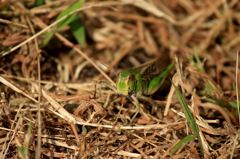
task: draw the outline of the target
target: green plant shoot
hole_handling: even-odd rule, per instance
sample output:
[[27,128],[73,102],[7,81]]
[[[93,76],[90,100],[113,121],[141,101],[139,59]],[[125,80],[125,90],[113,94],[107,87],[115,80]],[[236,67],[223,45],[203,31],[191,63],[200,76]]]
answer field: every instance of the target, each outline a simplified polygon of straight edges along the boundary
[[161,86],[167,76],[172,69],[174,65],[172,64],[169,65],[170,61],[168,56],[167,60],[166,57],[161,57],[143,64],[137,67],[131,69],[125,70],[119,73],[116,82],[116,87],[113,86],[105,82],[101,82],[100,85],[100,90],[98,96],[100,96],[100,93],[102,85],[104,85],[108,87],[114,91],[115,93],[128,97],[134,101],[136,108],[136,112],[132,118],[131,121],[132,123],[133,121],[139,112],[140,107],[138,99],[146,101],[153,105],[155,104],[154,100],[146,96],[151,95],[157,91]]

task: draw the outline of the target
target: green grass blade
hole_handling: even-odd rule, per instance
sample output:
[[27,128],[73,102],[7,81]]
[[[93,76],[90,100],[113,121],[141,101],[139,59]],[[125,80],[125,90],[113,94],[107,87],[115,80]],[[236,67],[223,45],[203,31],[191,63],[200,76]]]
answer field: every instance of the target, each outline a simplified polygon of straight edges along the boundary
[[84,26],[83,26],[79,17],[75,16],[75,17],[71,23],[69,24],[75,38],[81,46],[83,49],[85,42],[85,33]]
[[35,5],[33,6],[37,7],[43,5],[45,0],[36,0],[35,3]]
[[[85,0],[80,0],[78,1],[71,6],[67,8],[62,12],[61,13],[57,18],[57,20],[67,15],[75,10],[80,8],[83,4]],[[60,28],[69,24],[74,19],[77,14],[78,13],[76,13],[69,15],[69,16],[60,22],[58,23],[57,27]]]
[[[195,49],[194,47],[194,56],[198,64],[202,64],[202,62],[199,57],[197,51],[196,47]],[[202,71],[205,72],[205,70],[201,68]]]
[[84,126],[82,126],[82,131],[83,131],[87,132],[87,128]]
[[25,139],[22,147],[18,146],[17,145],[18,152],[19,150],[19,155],[21,159],[28,159],[29,157],[28,158],[29,152],[28,154],[29,148],[29,144],[31,136],[32,128],[32,122],[30,121],[27,134],[25,135]]
[[[205,95],[212,97],[216,96],[214,95],[222,96],[222,93],[221,92],[217,87],[211,80],[204,78],[203,79],[204,81]],[[196,61],[195,63],[194,59],[187,53],[187,56],[189,60],[194,67],[194,68],[200,72],[206,73],[205,69],[203,67],[202,61],[200,59],[196,50],[195,48],[194,51],[194,57]],[[215,99],[213,100],[217,101],[214,103],[219,103],[217,104],[222,105],[221,103],[223,103],[219,97],[219,101],[218,101]]]
[[43,41],[41,45],[41,48],[47,45],[48,43],[52,38],[55,32],[55,29],[47,32],[46,31],[46,36]]
[[181,94],[177,87],[173,84],[174,87],[178,98],[180,103],[182,106],[184,110],[187,121],[190,127],[195,134],[198,134],[199,132],[198,126],[197,125],[191,112],[190,109],[189,109],[187,104]]
[[201,62],[197,54],[194,53],[194,55],[197,60],[197,63],[194,61],[194,60],[190,55],[189,53],[186,53],[188,59],[193,65],[195,69],[201,72],[205,72],[205,70],[197,65],[198,62],[198,64],[201,64]]
[[[77,12],[70,15],[66,18],[61,21],[57,24],[57,28],[60,28],[69,24],[72,22],[74,23],[70,25],[71,29],[74,30],[75,30],[73,33],[78,42],[82,45],[84,44],[85,40],[85,35],[82,24],[76,24],[76,22],[74,20],[78,19]],[[71,6],[67,8],[62,12],[59,15],[56,20],[57,20],[69,14],[75,10],[80,8],[84,2],[86,0],[79,0]],[[56,27],[53,32],[52,30],[47,33],[45,39],[44,39],[41,47],[43,47],[47,45],[48,43],[52,38],[55,32]],[[77,29],[75,28],[78,27],[80,28],[80,31],[77,31],[77,33],[76,32]],[[72,29],[73,26],[74,29]],[[74,34],[78,34],[76,35]],[[82,36],[79,36],[80,35]]]
[[202,143],[199,133],[199,129],[191,112],[191,111],[188,106],[178,88],[173,84],[174,87],[178,98],[181,105],[182,105],[187,121],[191,129],[197,137],[200,144],[200,145],[202,152],[203,153],[204,153],[202,145]]
[[190,134],[192,135],[189,135],[184,138],[180,141],[170,150],[170,154],[172,154],[176,152],[181,146],[195,139],[193,138],[196,138],[196,135],[194,134]]

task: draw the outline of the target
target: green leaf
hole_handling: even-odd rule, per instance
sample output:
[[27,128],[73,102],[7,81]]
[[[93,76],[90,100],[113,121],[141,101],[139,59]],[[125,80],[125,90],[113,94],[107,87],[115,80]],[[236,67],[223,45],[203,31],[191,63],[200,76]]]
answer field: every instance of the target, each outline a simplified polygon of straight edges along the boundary
[[[198,64],[202,65],[202,61],[200,59],[198,55],[197,50],[198,49],[194,48],[194,56]],[[202,72],[206,72],[205,71],[202,67],[201,70]]]
[[82,126],[82,131],[86,131],[87,133],[87,130],[85,126]]
[[30,121],[27,134],[26,133],[24,141],[23,146],[17,146],[18,152],[19,155],[21,159],[28,159],[29,157],[28,158],[29,153],[29,149],[30,139],[32,135],[32,121]]
[[197,125],[191,112],[189,108],[182,95],[176,86],[173,84],[174,87],[178,98],[180,103],[182,106],[184,110],[187,121],[192,130],[195,134],[198,134],[199,132],[198,126]]
[[190,135],[189,135],[184,138],[180,141],[170,150],[170,154],[172,154],[176,152],[181,146],[195,139],[193,138],[196,138],[196,135],[192,134]]
[[[79,0],[79,1],[75,3],[71,6],[67,8],[62,12],[61,13],[57,18],[57,20],[67,15],[75,10],[80,8],[84,2],[86,0]],[[77,13],[78,12],[74,13],[70,15],[66,18],[60,22],[58,23],[57,27],[60,28],[67,25],[71,22],[72,22],[72,20],[76,17]]]
[[43,5],[45,0],[36,0],[35,3],[35,5],[33,6],[37,7]]
[[237,107],[237,103],[235,102],[229,102],[230,106],[236,109]]
[[83,48],[85,43],[85,33],[84,26],[83,26],[79,17],[75,16],[75,17],[71,23],[69,24],[75,38],[80,45],[81,43],[81,47]]
[[202,151],[203,154],[204,152],[203,148],[202,143],[199,132],[199,129],[191,112],[191,111],[188,106],[187,103],[186,103],[184,98],[176,86],[173,84],[174,87],[178,98],[180,103],[182,106],[184,110],[185,115],[188,123],[191,129],[197,137]]
[[[82,36],[86,34],[84,34],[83,26],[75,23],[78,23],[73,21],[77,21],[75,20],[80,18],[77,17],[77,12],[70,15],[70,13],[81,7],[85,0],[79,0],[79,1],[75,3],[71,6],[65,9],[64,11],[60,13],[56,20],[58,20],[63,17],[69,14],[69,16],[64,19],[57,24],[57,28],[60,28],[69,24],[73,22],[73,23],[71,27],[75,27],[79,26],[81,29],[80,31],[77,31],[79,33],[74,33],[74,35],[78,42],[82,45],[84,44],[85,36]],[[48,43],[52,38],[54,34],[56,29],[53,29],[46,34],[46,38],[43,40],[42,47],[46,46]],[[77,39],[75,34],[80,35],[78,34],[82,34]],[[71,29],[76,31],[77,29],[76,28],[72,29],[72,28]],[[76,26],[74,25],[78,25]]]
[[189,61],[192,63],[195,69],[201,72],[205,72],[205,70],[203,68],[199,67],[200,66],[196,64],[199,63],[197,64],[201,64],[201,62],[195,50],[194,51],[194,55],[197,62],[198,63],[196,63],[192,57],[191,57],[189,53],[186,53],[187,56]]
[[52,38],[55,32],[55,29],[47,32],[46,31],[46,36],[41,45],[41,47],[43,47],[47,45],[48,43]]

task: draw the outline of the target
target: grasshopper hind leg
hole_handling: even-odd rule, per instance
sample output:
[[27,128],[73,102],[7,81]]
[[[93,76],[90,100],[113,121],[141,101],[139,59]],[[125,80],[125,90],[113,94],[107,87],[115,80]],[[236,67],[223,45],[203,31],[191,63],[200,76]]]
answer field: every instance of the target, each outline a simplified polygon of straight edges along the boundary
[[164,118],[163,117],[163,115],[161,111],[161,110],[157,104],[154,100],[150,98],[145,96],[141,96],[139,99],[149,102],[151,105],[152,109],[151,113],[153,114],[153,112],[155,112],[157,117],[160,119]]
[[[159,119],[162,119],[163,118],[162,114],[161,109],[159,111],[159,107],[154,100],[150,98],[145,96],[138,97],[140,98],[138,99],[142,100],[146,101],[150,103],[153,109],[156,108],[157,108],[157,111],[155,111],[157,116],[158,116]],[[140,105],[138,100],[133,94],[131,97],[135,103],[136,109],[136,111],[134,115],[131,120],[131,122],[132,124],[134,120],[138,114],[140,110]]]
[[135,103],[136,108],[136,112],[132,118],[130,122],[133,123],[134,120],[138,114],[140,110],[140,105],[138,100],[133,94],[131,97]]

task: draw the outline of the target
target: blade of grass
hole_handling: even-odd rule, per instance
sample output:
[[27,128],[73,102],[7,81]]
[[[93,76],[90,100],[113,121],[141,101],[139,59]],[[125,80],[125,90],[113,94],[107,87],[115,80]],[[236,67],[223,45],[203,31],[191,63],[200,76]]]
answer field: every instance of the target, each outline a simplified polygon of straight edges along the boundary
[[[202,65],[202,62],[199,57],[197,51],[195,47],[194,50],[194,56],[196,60],[199,65]],[[201,72],[205,72],[206,71],[202,68],[198,67],[198,68]]]
[[[62,12],[61,13],[57,18],[56,20],[60,19],[65,16],[69,14],[73,11],[79,9],[83,4],[85,0],[80,0],[78,1],[71,6],[67,8]],[[78,12],[74,13],[68,16],[68,17],[57,24],[57,27],[60,28],[67,25],[71,22],[72,22],[72,20],[76,17],[77,13]]]
[[239,113],[240,109],[239,111],[239,74],[238,63],[239,51],[237,51],[237,55],[235,56],[237,56],[236,60],[237,58],[236,63],[236,92],[237,96],[236,94],[237,100],[237,110],[239,122],[240,125],[240,120]]
[[194,134],[190,134],[192,135],[189,135],[185,137],[180,141],[170,150],[170,154],[172,154],[176,152],[181,146],[195,139],[193,138],[196,138],[196,135]]
[[44,4],[44,0],[36,0],[35,3],[34,7],[35,6],[36,7],[40,6]]
[[185,116],[187,120],[187,122],[189,125],[194,134],[196,135],[200,144],[200,145],[202,152],[203,153],[204,153],[202,145],[202,143],[199,133],[199,129],[191,112],[191,111],[188,106],[178,88],[173,84],[174,87],[178,98],[180,103],[181,104],[185,114]]
[[27,159],[29,158],[28,154],[29,156],[28,150],[29,152],[29,144],[31,136],[32,128],[32,122],[30,121],[27,134],[25,135],[25,139],[23,145],[24,146],[17,146],[18,152],[19,150],[19,155],[21,159]]
[[[71,13],[75,10],[80,9],[83,4],[85,0],[80,0],[78,1],[71,6],[67,8],[59,14],[56,20],[56,21],[60,19],[65,16],[66,16],[68,17],[64,19],[57,24],[57,28],[60,28],[65,26],[71,23],[73,20],[78,19],[77,14],[77,12],[76,12],[72,14],[69,13]],[[45,39],[44,38],[42,46],[46,46],[50,40],[53,36],[55,32],[55,31],[52,30],[48,32]]]
[[[201,72],[206,72],[201,68],[199,68],[195,61],[193,59],[190,55],[189,53],[186,53],[188,59],[193,65],[195,69]],[[197,56],[195,54],[194,52],[194,56]]]
[[82,49],[84,47],[85,39],[85,33],[84,26],[83,26],[79,17],[75,16],[75,17],[69,25],[72,31],[74,36],[77,41],[81,46]]
[[191,112],[189,108],[188,107],[188,106],[180,92],[177,87],[173,84],[174,87],[178,98],[180,103],[182,106],[184,110],[185,115],[188,123],[190,127],[195,134],[198,134],[199,130],[197,125]]
[[45,33],[46,35],[46,36],[43,41],[41,45],[41,48],[47,45],[48,43],[52,38],[55,33],[56,28],[52,29],[52,30]]
[[[221,96],[221,92],[216,86],[213,82],[208,79],[203,79],[205,80],[204,85],[206,92],[206,94],[212,97],[214,94],[218,94],[216,95]],[[194,51],[194,57],[197,62],[195,62],[193,58],[187,53],[188,60],[191,62],[195,69],[199,71],[200,72],[206,73],[206,72],[202,66],[203,66],[202,62],[199,57],[197,52],[195,48]],[[217,101],[216,102],[220,104],[222,104]]]

